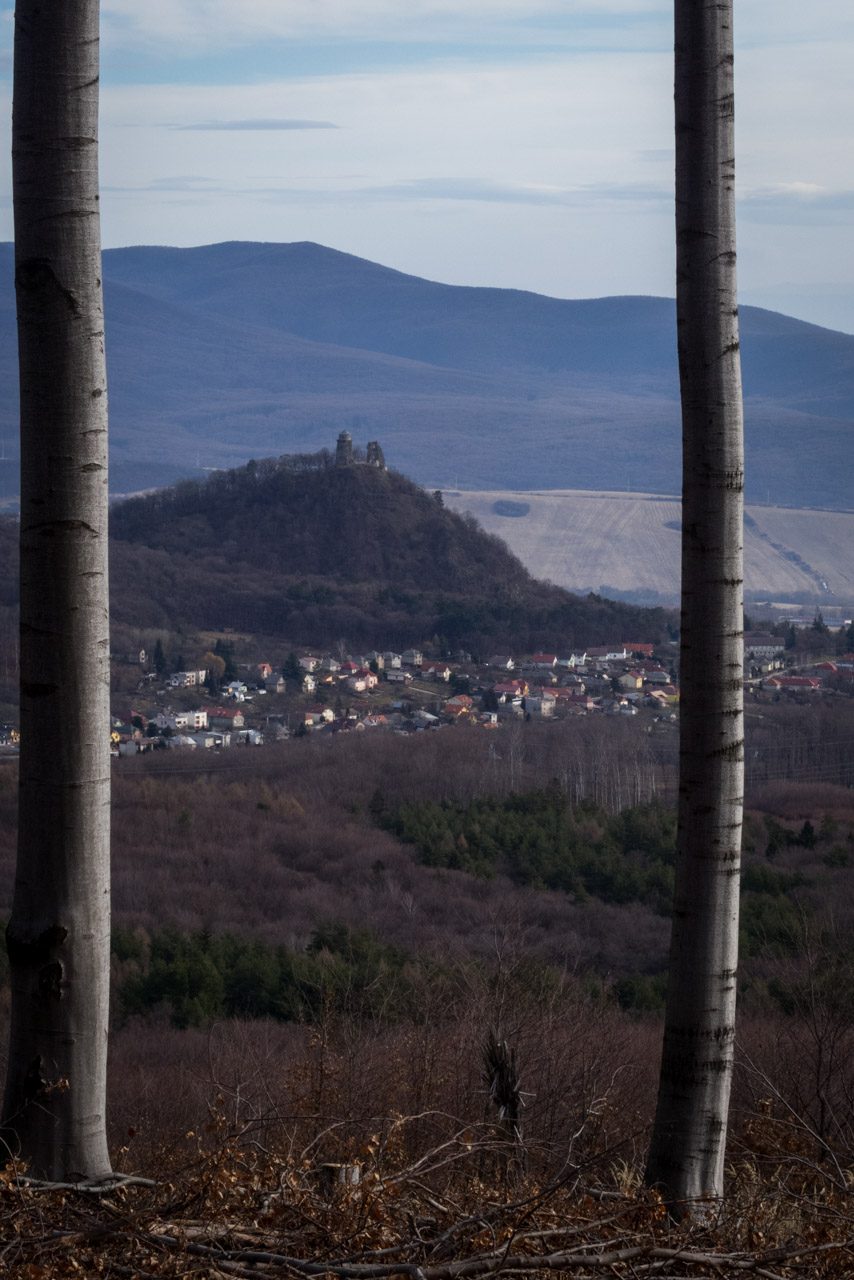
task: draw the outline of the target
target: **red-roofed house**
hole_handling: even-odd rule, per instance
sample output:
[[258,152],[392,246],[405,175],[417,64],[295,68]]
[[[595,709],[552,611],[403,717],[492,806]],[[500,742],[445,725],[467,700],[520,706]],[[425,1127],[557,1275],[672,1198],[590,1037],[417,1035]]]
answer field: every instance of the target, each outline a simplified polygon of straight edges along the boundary
[[473,700],[470,695],[462,694],[458,694],[447,701],[444,706],[443,710],[443,714],[450,719],[457,719],[461,717],[471,717],[473,714]]
[[529,665],[539,668],[546,669],[554,668],[557,663],[557,654],[533,654],[529,661]]
[[493,691],[500,701],[505,701],[526,696],[529,691],[529,685],[524,680],[516,680],[508,682],[500,682],[493,686]]
[[208,719],[210,726],[214,728],[235,729],[242,728],[245,722],[243,713],[237,707],[233,708],[216,707],[208,711]]

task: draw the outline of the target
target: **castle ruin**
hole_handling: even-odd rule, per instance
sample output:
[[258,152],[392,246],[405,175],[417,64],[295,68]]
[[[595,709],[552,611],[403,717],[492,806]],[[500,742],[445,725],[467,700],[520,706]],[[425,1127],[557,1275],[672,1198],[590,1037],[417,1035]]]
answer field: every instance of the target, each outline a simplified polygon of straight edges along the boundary
[[335,457],[335,467],[359,464],[371,466],[386,471],[386,465],[383,452],[379,443],[375,441],[367,443],[366,456],[362,456],[360,451],[355,454],[351,434],[346,431],[341,431],[338,436]]
[[352,464],[353,460],[353,452],[352,439],[350,433],[346,431],[341,431],[338,437],[336,451],[335,466],[347,466]]

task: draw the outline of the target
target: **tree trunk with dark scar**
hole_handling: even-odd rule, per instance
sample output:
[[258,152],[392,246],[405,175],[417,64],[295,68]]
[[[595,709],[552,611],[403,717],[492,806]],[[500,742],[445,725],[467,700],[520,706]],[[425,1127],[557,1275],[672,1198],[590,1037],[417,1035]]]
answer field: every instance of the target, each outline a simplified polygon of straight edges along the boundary
[[109,871],[109,645],[107,555],[107,412],[97,167],[98,73],[98,0],[19,0],[16,8],[13,137],[15,253],[21,399],[21,715],[19,841],[14,903],[6,938],[12,972],[12,1018],[2,1128],[6,1146],[28,1163],[30,1174],[48,1179],[99,1178],[110,1173],[105,1124],[110,914]]

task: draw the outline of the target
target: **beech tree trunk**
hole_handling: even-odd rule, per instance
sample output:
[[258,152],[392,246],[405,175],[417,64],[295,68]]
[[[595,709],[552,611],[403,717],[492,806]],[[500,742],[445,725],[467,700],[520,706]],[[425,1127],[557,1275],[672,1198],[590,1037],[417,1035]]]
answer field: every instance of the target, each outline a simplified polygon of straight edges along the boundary
[[98,0],[19,0],[16,7],[13,130],[13,180],[21,410],[21,726],[19,837],[14,905],[6,937],[13,979],[10,1051],[3,1109],[3,1138],[37,1176],[51,1179],[100,1178],[110,1173],[105,1126],[109,958],[109,644],[107,554],[107,419],[97,166],[98,68]]
[[676,0],[675,69],[676,145],[677,319],[683,430],[681,696],[681,738],[676,883],[665,1030],[659,1094],[646,1179],[677,1203],[721,1196],[734,1041],[743,778],[743,437],[735,258],[732,0]]

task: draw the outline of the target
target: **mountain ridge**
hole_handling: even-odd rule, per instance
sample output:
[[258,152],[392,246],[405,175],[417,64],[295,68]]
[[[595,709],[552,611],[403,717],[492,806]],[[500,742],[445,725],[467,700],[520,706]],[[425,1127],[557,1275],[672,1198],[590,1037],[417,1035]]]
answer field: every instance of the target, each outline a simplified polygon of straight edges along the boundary
[[[679,487],[679,419],[674,300],[633,295],[569,301],[523,291],[439,284],[309,242],[284,244],[237,241],[188,249],[142,246],[104,251],[104,266],[114,488],[125,492],[272,454],[316,450],[343,429],[383,440],[393,464],[431,487],[498,488],[632,488],[671,493]],[[850,476],[841,464],[854,416],[854,337],[754,307],[742,308],[748,495],[785,505],[842,507],[850,502]],[[7,393],[0,405],[0,437],[14,439],[16,370],[11,245],[0,251],[0,371]]]

